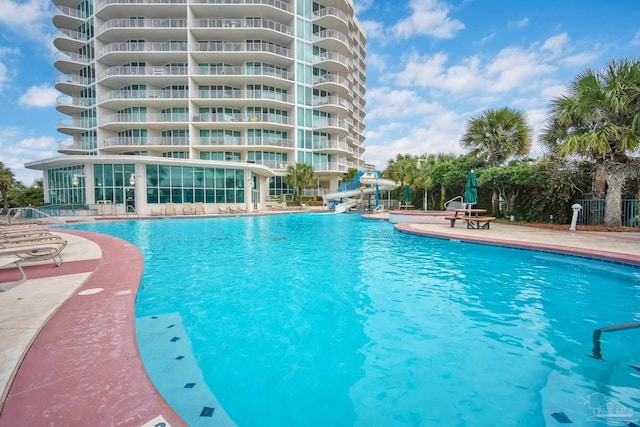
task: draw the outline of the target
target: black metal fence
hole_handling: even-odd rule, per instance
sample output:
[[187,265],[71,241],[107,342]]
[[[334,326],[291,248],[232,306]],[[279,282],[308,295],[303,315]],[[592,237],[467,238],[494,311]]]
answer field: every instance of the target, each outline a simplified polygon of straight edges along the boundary
[[[575,203],[582,205],[582,210],[578,217],[578,223],[583,224],[604,224],[605,199],[585,199],[581,200],[576,200]],[[622,213],[621,222],[623,226],[634,227],[640,227],[640,199],[622,199]]]

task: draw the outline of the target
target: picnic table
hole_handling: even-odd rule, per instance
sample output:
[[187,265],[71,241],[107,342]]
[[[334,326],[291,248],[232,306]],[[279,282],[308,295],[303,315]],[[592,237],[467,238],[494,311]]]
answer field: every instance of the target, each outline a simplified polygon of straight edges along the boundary
[[486,216],[487,210],[478,208],[459,208],[454,210],[454,215],[446,216],[445,219],[451,221],[451,227],[454,227],[457,220],[466,221],[468,229],[490,229],[490,222],[496,219],[496,217]]

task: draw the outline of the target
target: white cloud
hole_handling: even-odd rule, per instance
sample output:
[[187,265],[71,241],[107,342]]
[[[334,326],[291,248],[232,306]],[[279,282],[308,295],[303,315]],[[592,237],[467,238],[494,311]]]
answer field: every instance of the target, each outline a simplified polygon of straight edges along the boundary
[[487,43],[489,41],[494,38],[496,34],[495,33],[491,33],[491,34],[482,38],[481,39],[478,43],[479,45],[483,45]]
[[363,12],[368,9],[373,5],[374,1],[372,0],[354,0],[354,8],[356,15]]
[[470,57],[463,60],[461,64],[455,65],[447,69],[445,65],[448,59],[447,55],[443,53],[438,53],[431,56],[420,56],[412,55],[406,62],[405,69],[393,76],[394,80],[400,85],[409,86],[431,87],[455,93],[471,92],[477,89],[484,84],[481,77],[480,62],[478,57]]
[[14,61],[13,60],[12,56],[16,56],[20,53],[18,49],[12,48],[0,47],[0,90],[2,90],[6,84],[10,81],[11,77],[11,72],[9,67],[5,63]]
[[568,45],[569,38],[567,33],[561,33],[561,34],[551,37],[546,40],[541,47],[541,50],[546,51],[550,51],[553,56],[558,56],[562,54],[565,50]]
[[449,39],[454,37],[455,33],[465,28],[464,24],[458,20],[449,17],[449,8],[446,3],[435,0],[410,0],[410,7],[412,10],[412,15],[399,21],[392,27],[392,31],[395,36],[402,39],[406,39],[416,35],[424,35],[433,37],[439,39]]
[[549,113],[549,111],[545,109],[532,109],[525,112],[527,117],[527,121],[533,130],[532,141],[532,145],[529,156],[534,157],[541,157],[547,151],[545,146],[541,142],[540,135]]
[[592,63],[600,56],[600,52],[585,52],[566,57],[559,61],[564,65],[571,67],[576,67],[586,65]]
[[35,107],[48,107],[56,105],[56,98],[60,96],[60,93],[55,88],[45,85],[41,85],[43,86],[31,87],[19,99],[20,104]]
[[549,101],[565,94],[567,87],[564,85],[553,85],[542,88],[541,92],[541,96],[545,99]]
[[436,104],[427,102],[413,91],[407,90],[393,90],[387,87],[374,88],[367,91],[367,97],[369,105],[375,106],[367,111],[367,117],[371,119],[376,119],[380,118],[396,120],[400,118],[412,117],[418,115],[430,114],[436,112],[440,107]]
[[56,150],[57,146],[55,138],[48,136],[36,137],[24,136],[22,130],[15,127],[6,128],[0,129],[0,161],[6,167],[11,169],[17,180],[28,186],[32,184],[34,180],[42,177],[42,172],[24,168],[25,163],[33,161],[56,156]]
[[489,89],[498,92],[503,92],[515,89],[519,89],[523,86],[530,86],[533,79],[537,77],[552,74],[556,69],[555,67],[541,62],[535,52],[525,50],[515,47],[509,47],[502,50],[487,67],[487,73],[492,82]]
[[634,37],[631,41],[630,44],[633,46],[640,46],[640,31],[639,31],[635,33]]
[[368,20],[369,21],[361,21],[360,23],[364,30],[367,38],[367,40],[371,40],[375,39],[384,42],[386,39],[385,30],[383,25],[381,22]]
[[527,18],[523,18],[523,19],[516,21],[510,21],[507,26],[519,28],[523,28],[527,26],[529,22],[529,19]]
[[0,25],[7,28],[21,37],[37,41],[48,50],[53,51],[54,49],[51,43],[53,31],[53,25],[51,21],[53,7],[49,0],[28,0],[25,2],[6,0],[0,0]]

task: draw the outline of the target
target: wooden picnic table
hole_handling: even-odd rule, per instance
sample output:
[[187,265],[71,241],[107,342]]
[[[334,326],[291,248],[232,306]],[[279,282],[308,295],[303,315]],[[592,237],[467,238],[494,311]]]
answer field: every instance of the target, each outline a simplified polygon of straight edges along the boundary
[[489,229],[491,221],[496,219],[495,217],[485,216],[487,210],[478,208],[466,209],[460,208],[455,210],[455,215],[446,216],[445,219],[451,221],[451,227],[454,227],[456,220],[462,220],[467,222],[467,228],[472,229]]

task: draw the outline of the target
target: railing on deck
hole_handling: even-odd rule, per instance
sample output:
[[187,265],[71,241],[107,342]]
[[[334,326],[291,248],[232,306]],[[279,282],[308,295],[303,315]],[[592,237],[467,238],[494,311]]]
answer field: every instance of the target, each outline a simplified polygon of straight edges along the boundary
[[[583,207],[578,217],[578,222],[581,224],[591,224],[595,225],[604,223],[605,203],[605,199],[584,199],[575,201]],[[634,227],[640,227],[640,199],[622,199],[622,205],[621,222],[623,226]]]

